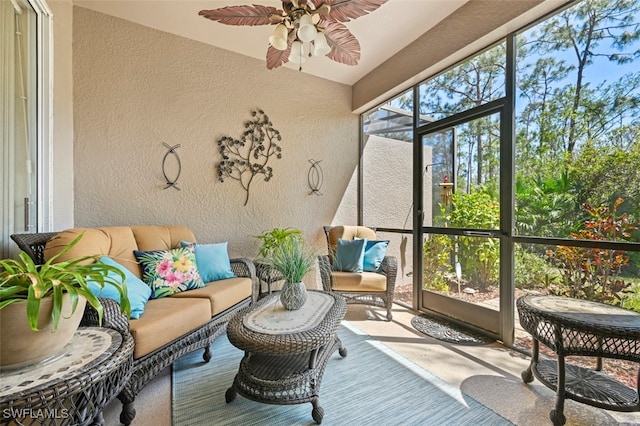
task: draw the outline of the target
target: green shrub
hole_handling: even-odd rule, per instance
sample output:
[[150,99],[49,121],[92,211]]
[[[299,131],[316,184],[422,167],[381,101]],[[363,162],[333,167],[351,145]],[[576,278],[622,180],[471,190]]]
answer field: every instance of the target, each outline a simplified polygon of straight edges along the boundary
[[539,254],[530,251],[518,244],[515,251],[515,287],[521,289],[535,289],[546,288],[558,282],[560,277],[558,271],[550,266],[546,260]]
[[616,293],[616,297],[613,301],[613,305],[618,305],[624,308],[632,310],[640,313],[640,283],[635,283],[628,286],[620,292]]
[[[473,278],[472,286],[478,288],[482,291],[486,291],[489,287],[498,285],[499,275],[499,240],[492,238],[463,236],[457,239],[457,255],[465,275]],[[446,223],[455,228],[482,229],[499,229],[500,212],[498,200],[491,193],[491,189],[484,187],[480,187],[474,192],[468,194],[462,193],[453,194],[451,211],[447,214],[443,207],[442,212]]]
[[451,271],[451,259],[452,245],[449,237],[441,235],[431,235],[423,241],[423,289],[447,293],[449,289],[445,275]]

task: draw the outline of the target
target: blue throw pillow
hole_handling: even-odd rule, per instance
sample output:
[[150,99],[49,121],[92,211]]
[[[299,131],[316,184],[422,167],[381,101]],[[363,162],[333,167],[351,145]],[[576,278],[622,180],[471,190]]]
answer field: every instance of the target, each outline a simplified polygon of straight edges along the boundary
[[[115,267],[124,273],[125,277],[125,283],[129,300],[131,307],[131,311],[130,318],[138,320],[144,311],[146,304],[150,297],[151,293],[150,287],[126,268],[107,256],[103,256],[98,261],[101,263]],[[102,288],[96,283],[92,281],[88,281],[89,287],[93,294],[101,298],[107,298],[112,299],[119,303],[120,301],[120,294],[114,286],[110,285],[106,285]],[[120,283],[121,277],[113,272],[109,272],[108,277]]]
[[373,272],[377,272],[386,254],[386,251],[390,240],[365,240],[366,242],[365,246],[363,268],[364,271]]
[[[201,276],[205,283],[215,281],[237,277],[232,270],[228,253],[228,241],[223,243],[207,244],[194,244],[195,250],[196,263]],[[183,240],[180,244],[185,247],[192,244]]]
[[363,272],[364,252],[366,240],[350,240],[338,239],[332,269],[336,271],[351,272]]

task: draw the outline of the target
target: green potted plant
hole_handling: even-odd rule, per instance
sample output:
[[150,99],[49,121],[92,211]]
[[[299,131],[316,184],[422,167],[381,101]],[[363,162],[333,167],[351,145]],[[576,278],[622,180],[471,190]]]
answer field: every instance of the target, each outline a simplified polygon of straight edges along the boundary
[[102,288],[106,285],[115,285],[120,295],[120,305],[122,312],[128,315],[131,310],[124,280],[124,274],[115,267],[97,262],[98,256],[86,256],[59,262],[55,262],[59,257],[70,250],[82,238],[82,233],[60,252],[42,265],[38,265],[24,252],[19,254],[19,260],[11,259],[0,260],[0,367],[16,367],[39,361],[59,351],[71,340],[81,320],[87,302],[97,311],[100,323],[103,315],[103,308],[100,301],[88,287],[91,281]]
[[278,272],[284,280],[284,284],[280,293],[280,300],[284,307],[289,310],[296,310],[303,306],[306,301],[307,295],[306,288],[302,278],[314,267],[316,258],[315,254],[306,248],[302,237],[291,238],[281,243],[272,250],[270,256],[264,260],[266,264]]
[[269,294],[271,291],[271,285],[283,279],[280,273],[269,265],[267,260],[271,255],[274,249],[280,245],[292,239],[302,238],[302,231],[298,229],[289,227],[285,228],[281,228],[276,227],[255,236],[253,236],[262,242],[258,250],[258,257],[255,261],[256,271],[257,275],[261,282],[267,283]]
[[258,251],[258,256],[261,258],[268,258],[276,247],[285,242],[295,238],[302,238],[302,231],[298,229],[289,227],[285,228],[276,228],[266,231],[254,237],[262,241]]

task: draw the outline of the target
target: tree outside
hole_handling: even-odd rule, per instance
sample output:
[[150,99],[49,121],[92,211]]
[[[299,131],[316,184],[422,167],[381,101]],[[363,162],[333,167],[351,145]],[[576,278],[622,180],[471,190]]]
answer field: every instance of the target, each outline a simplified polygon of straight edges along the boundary
[[[586,0],[518,35],[516,43],[517,80],[515,162],[516,170],[515,195],[516,235],[596,240],[639,242],[640,196],[640,3],[632,0]],[[640,306],[640,252],[541,246],[520,244],[516,249],[516,283],[517,287],[621,304],[636,309]],[[478,229],[499,229],[499,209],[492,208],[499,202],[500,150],[500,118],[489,115],[455,128],[455,165],[448,166],[455,183],[455,193],[448,209],[441,205],[440,216],[433,219],[434,223]],[[506,52],[505,43],[500,43],[420,86],[420,116],[435,121],[483,105],[504,96]],[[425,244],[425,287],[446,290],[442,283],[451,281],[455,263],[460,263],[464,272],[475,278],[469,285],[483,292],[497,282],[497,247],[491,247],[491,239],[477,240],[461,238],[446,245],[433,236]],[[426,260],[435,243],[452,252],[447,255],[449,267],[439,258]],[[434,142],[433,151],[447,152]]]

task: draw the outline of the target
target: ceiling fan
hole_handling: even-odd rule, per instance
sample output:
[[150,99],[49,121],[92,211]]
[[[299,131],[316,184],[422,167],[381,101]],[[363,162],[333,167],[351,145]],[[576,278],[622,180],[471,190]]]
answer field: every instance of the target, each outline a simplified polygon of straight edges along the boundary
[[266,56],[267,68],[272,69],[279,67],[288,62],[297,63],[300,67],[306,56],[326,56],[336,62],[352,66],[357,65],[360,58],[360,44],[344,23],[365,15],[377,9],[388,0],[282,0],[282,10],[272,6],[250,5],[229,6],[210,10],[201,10],[198,15],[228,25],[245,26],[276,25],[274,32],[269,38],[269,45]]

